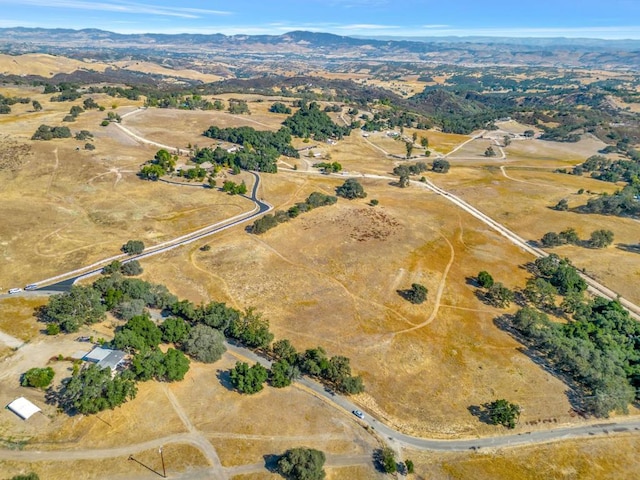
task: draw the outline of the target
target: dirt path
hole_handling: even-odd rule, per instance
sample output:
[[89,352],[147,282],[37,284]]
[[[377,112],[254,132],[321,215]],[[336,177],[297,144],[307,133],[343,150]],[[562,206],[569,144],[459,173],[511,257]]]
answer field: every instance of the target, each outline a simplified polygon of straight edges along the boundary
[[251,238],[264,246],[275,254],[284,261],[294,266],[305,269],[322,277],[326,278],[332,282],[338,284],[351,299],[354,303],[354,311],[359,322],[362,321],[357,306],[358,302],[376,306],[387,311],[404,322],[415,327],[416,324],[405,317],[392,308],[374,301],[370,298],[366,299],[358,296],[351,292],[347,287],[347,286],[334,277],[323,272],[312,268],[305,264],[297,263],[287,258],[274,248],[265,242],[253,235],[252,234]]
[[23,344],[24,346],[25,342],[19,339],[0,331],[0,342],[4,343],[6,345],[11,348],[20,348]]
[[506,168],[503,164],[500,168],[502,175],[506,178],[513,181],[517,182],[531,185],[538,186],[548,187],[548,185],[519,179],[517,179],[508,175],[506,171]]
[[222,468],[220,460],[215,449],[202,433],[199,432],[191,422],[188,416],[173,393],[166,384],[163,384],[163,389],[174,410],[190,433],[193,438],[192,442],[201,449],[213,467],[216,473],[215,478],[226,479],[229,478]]
[[427,319],[423,322],[410,328],[393,333],[394,336],[399,334],[406,333],[422,328],[432,322],[436,317],[439,311],[441,300],[446,284],[447,277],[455,259],[455,250],[452,244],[442,233],[438,232],[448,245],[450,250],[450,258],[443,272],[437,291],[433,310]]
[[46,189],[46,195],[49,195],[51,188],[56,176],[58,168],[59,168],[59,163],[58,148],[56,147],[53,151],[55,162],[51,176]]

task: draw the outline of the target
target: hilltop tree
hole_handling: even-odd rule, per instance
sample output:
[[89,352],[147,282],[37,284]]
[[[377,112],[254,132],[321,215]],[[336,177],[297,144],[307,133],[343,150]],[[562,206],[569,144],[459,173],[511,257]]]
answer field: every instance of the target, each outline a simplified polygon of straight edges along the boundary
[[356,180],[350,178],[345,181],[343,185],[342,185],[335,190],[337,195],[350,200],[358,198],[366,198],[367,194],[364,190],[363,186]]

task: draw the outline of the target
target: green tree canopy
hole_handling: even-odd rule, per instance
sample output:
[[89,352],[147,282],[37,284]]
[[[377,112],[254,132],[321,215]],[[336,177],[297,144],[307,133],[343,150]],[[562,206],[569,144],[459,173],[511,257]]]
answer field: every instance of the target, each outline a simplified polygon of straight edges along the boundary
[[511,429],[515,428],[516,423],[520,415],[520,408],[518,405],[511,403],[504,399],[499,399],[485,405],[491,423],[495,425],[502,425]]
[[76,411],[82,414],[94,414],[106,409],[112,409],[135,397],[137,388],[132,376],[124,372],[113,376],[109,368],[102,369],[93,364],[81,370],[78,374],[74,375],[66,382],[58,393],[57,399],[61,408],[70,412]]
[[186,353],[198,361],[206,363],[212,363],[218,361],[226,350],[224,343],[224,336],[220,331],[206,325],[199,324],[190,330],[190,334],[184,342],[183,347]]
[[363,187],[357,180],[353,179],[347,179],[341,186],[336,189],[336,193],[337,195],[350,200],[358,198],[366,198],[367,195]]
[[55,375],[54,370],[50,367],[46,367],[44,368],[32,368],[23,374],[20,382],[22,386],[29,387],[40,388],[44,388],[48,387],[51,383]]
[[68,293],[51,296],[48,303],[39,312],[40,319],[46,322],[58,324],[63,332],[69,333],[76,332],[81,325],[95,323],[105,318],[106,308],[103,304],[100,293],[90,286],[80,286],[74,285]]
[[289,480],[323,480],[326,475],[323,468],[326,460],[325,454],[321,451],[308,448],[295,448],[289,450],[282,455],[278,461],[277,467],[279,473]]
[[250,367],[246,362],[237,362],[234,368],[230,372],[230,378],[233,385],[239,392],[249,394],[257,393],[263,389],[263,385],[268,377],[268,373],[267,369],[258,363],[257,363]]

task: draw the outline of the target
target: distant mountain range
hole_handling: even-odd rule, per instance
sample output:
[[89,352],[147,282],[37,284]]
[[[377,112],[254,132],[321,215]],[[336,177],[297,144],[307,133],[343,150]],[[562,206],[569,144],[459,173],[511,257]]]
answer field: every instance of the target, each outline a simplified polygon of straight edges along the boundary
[[628,40],[612,41],[592,39],[474,37],[382,38],[360,38],[323,33],[296,31],[280,35],[237,35],[229,36],[221,34],[121,34],[95,29],[80,30],[29,28],[0,28],[0,52],[13,54],[39,52],[64,54],[88,52],[99,52],[159,54],[171,53],[195,56],[215,56],[231,58],[267,58],[312,59],[316,61],[334,62],[355,60],[373,62],[385,61],[420,62],[472,65],[497,65],[592,68],[640,71],[640,41]]

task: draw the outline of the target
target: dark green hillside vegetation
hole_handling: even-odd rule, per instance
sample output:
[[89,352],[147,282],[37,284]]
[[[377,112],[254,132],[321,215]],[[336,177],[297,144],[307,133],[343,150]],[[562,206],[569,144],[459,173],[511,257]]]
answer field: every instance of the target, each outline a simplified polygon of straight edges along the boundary
[[[554,322],[546,314],[532,306],[527,306],[519,310],[515,316],[505,316],[506,322],[529,349],[531,354],[560,374],[567,380],[572,392],[572,401],[577,409],[601,417],[607,417],[612,411],[627,412],[629,404],[637,401],[640,396],[640,323],[634,320],[619,302],[597,297],[585,300],[583,293],[586,289],[586,284],[572,265],[566,260],[553,255],[536,260],[533,269],[538,277],[529,281],[524,293],[528,301],[540,308],[567,316],[568,321],[564,323]],[[555,306],[555,298],[557,294],[563,295],[563,299],[559,310]]]
[[289,129],[293,135],[302,138],[309,138],[313,137],[315,140],[322,141],[331,138],[340,139],[350,134],[351,129],[346,126],[340,126],[334,123],[328,115],[320,109],[319,105],[315,101],[308,104],[303,102],[297,112],[283,122],[283,125]]
[[313,192],[305,201],[297,203],[286,211],[279,210],[272,214],[268,214],[255,221],[250,228],[251,232],[255,234],[262,234],[281,223],[283,223],[315,208],[331,205],[337,203],[337,197],[328,195],[318,192]]
[[214,150],[207,148],[198,150],[193,158],[195,163],[211,162],[215,164],[230,166],[236,165],[241,168],[249,170],[256,170],[271,173],[277,172],[276,164],[278,156],[283,155],[294,158],[299,158],[299,154],[291,144],[291,132],[286,128],[282,128],[276,132],[266,131],[258,131],[250,127],[228,128],[220,128],[212,125],[203,135],[212,138],[241,145],[242,149],[235,152],[229,152],[218,147]]

